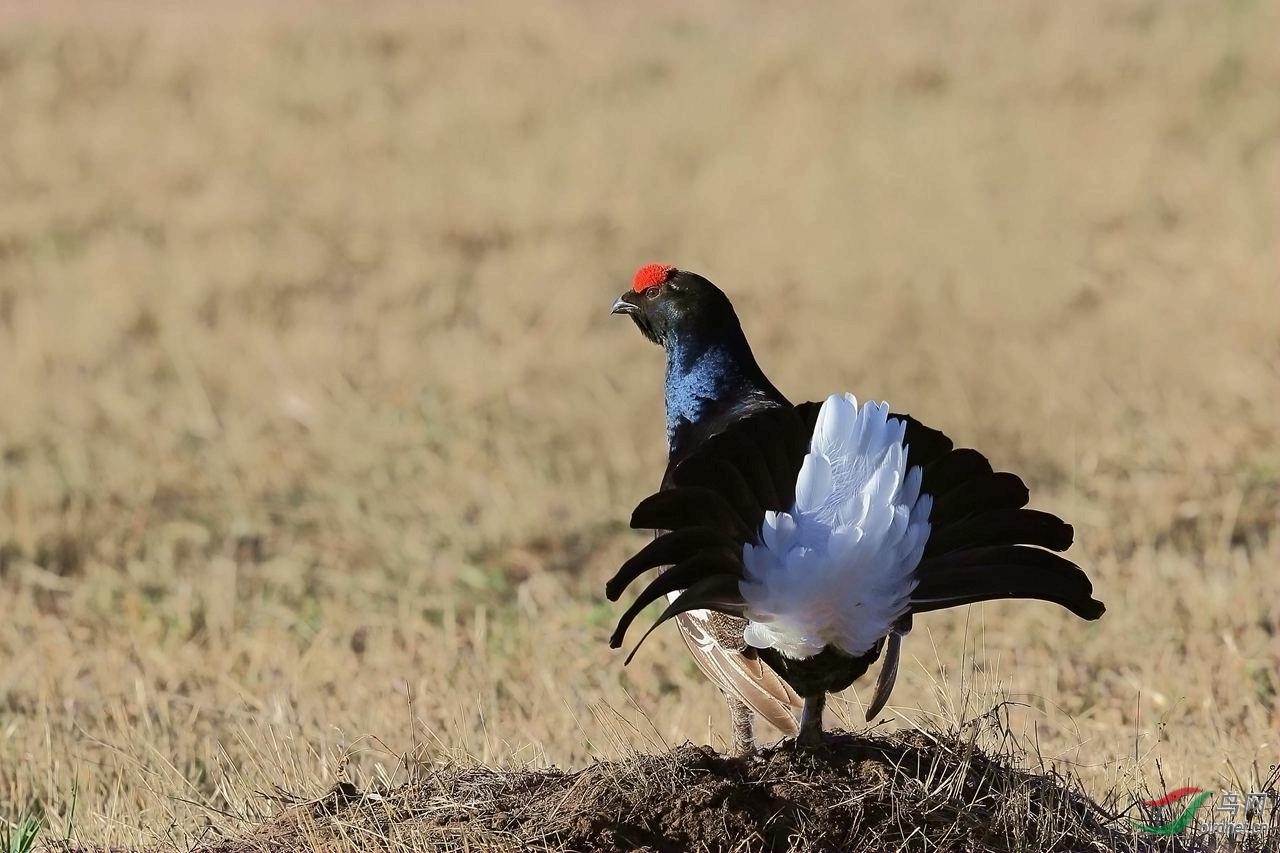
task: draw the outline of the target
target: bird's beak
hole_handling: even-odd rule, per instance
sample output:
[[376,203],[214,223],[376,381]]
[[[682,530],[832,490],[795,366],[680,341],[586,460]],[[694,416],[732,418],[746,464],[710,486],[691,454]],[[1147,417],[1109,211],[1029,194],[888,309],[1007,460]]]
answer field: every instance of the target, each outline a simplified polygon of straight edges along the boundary
[[640,310],[638,305],[628,297],[633,297],[633,291],[627,291],[614,302],[611,310],[611,314],[627,314],[631,315],[638,314]]

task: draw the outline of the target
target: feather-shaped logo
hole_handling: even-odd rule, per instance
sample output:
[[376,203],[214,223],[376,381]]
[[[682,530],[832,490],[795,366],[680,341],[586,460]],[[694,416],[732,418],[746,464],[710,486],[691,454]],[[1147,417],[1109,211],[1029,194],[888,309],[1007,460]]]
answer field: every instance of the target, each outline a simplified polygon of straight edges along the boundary
[[1196,812],[1213,793],[1196,787],[1183,787],[1175,790],[1156,800],[1144,801],[1143,804],[1153,808],[1169,805],[1189,797],[1194,797],[1177,819],[1168,823],[1155,826],[1145,824],[1129,819],[1130,823],[1144,832],[1160,835],[1173,835],[1184,831],[1191,823]]

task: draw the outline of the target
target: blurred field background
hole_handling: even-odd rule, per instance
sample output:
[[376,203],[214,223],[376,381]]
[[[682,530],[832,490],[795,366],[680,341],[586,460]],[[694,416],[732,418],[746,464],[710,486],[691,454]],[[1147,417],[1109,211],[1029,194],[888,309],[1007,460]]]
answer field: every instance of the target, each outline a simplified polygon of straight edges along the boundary
[[[725,709],[666,630],[626,670],[605,642],[617,610],[603,602],[603,581],[643,536],[624,528],[631,506],[655,485],[664,461],[660,352],[606,309],[637,266],[655,259],[703,272],[731,293],[766,372],[797,401],[844,389],[892,402],[1028,478],[1035,502],[1077,524],[1076,559],[1090,570],[1108,615],[1086,625],[1045,604],[992,605],[924,618],[911,638],[889,717],[926,727],[979,714],[1008,696],[1016,734],[1097,793],[1178,786],[1247,790],[1280,758],[1280,50],[1280,7],[1264,2],[984,2],[972,4],[585,4],[5,4],[0,10],[0,817],[37,807],[84,844],[183,846],[271,811],[274,787],[314,796],[337,781],[403,780],[407,765],[454,760],[570,766],[689,740],[725,745]],[[853,689],[842,712],[853,727],[862,713]]]

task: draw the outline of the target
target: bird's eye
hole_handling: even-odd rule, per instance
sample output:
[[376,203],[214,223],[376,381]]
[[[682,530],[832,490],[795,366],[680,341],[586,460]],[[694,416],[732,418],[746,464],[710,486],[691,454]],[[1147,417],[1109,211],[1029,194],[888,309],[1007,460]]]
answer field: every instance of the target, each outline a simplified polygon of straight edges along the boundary
[[648,287],[644,291],[644,297],[651,299],[656,298],[659,293],[660,289],[657,285]]

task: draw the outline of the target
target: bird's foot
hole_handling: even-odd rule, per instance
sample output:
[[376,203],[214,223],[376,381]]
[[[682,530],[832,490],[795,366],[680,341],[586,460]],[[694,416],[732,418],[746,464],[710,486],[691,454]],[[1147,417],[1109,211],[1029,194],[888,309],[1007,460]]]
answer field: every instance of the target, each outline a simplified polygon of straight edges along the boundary
[[822,715],[826,697],[824,693],[816,696],[805,697],[799,732],[796,739],[797,749],[812,750],[823,746]]
[[789,765],[796,771],[807,774],[820,773],[828,764],[830,757],[824,748],[824,737],[820,728],[802,728],[794,742],[794,749]]
[[798,750],[811,750],[820,749],[824,744],[824,738],[822,730],[819,726],[802,727],[794,742]]

